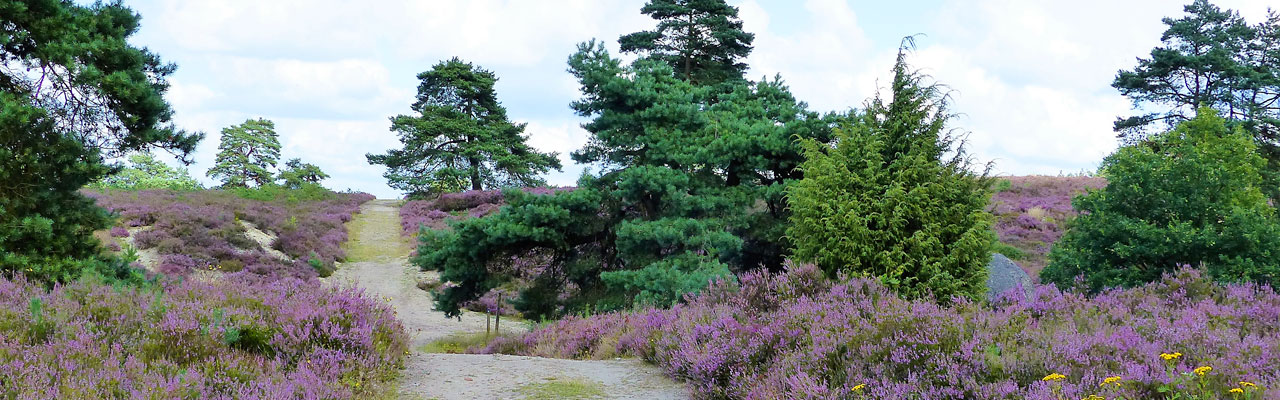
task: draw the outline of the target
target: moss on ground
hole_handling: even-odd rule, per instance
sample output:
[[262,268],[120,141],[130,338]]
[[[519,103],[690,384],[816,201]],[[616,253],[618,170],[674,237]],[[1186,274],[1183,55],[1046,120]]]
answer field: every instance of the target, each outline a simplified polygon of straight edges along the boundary
[[584,399],[601,398],[606,395],[602,384],[584,379],[555,379],[547,382],[526,384],[516,389],[525,399],[534,400],[573,399]]

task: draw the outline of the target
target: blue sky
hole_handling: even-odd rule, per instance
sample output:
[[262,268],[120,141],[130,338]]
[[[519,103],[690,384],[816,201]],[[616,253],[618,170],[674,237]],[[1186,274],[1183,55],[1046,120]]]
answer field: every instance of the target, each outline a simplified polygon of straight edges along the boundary
[[[531,145],[562,154],[567,168],[548,177],[550,184],[571,185],[583,170],[567,157],[588,138],[567,105],[578,97],[576,82],[565,70],[565,60],[578,43],[597,37],[615,48],[618,35],[653,27],[654,21],[638,13],[645,1],[573,0],[461,0],[453,1],[231,0],[208,2],[173,0],[125,1],[143,16],[141,31],[132,40],[178,65],[169,95],[180,127],[208,132],[190,169],[202,180],[215,155],[220,129],[259,116],[276,121],[285,159],[296,157],[318,165],[333,177],[324,184],[335,189],[354,189],[390,199],[400,194],[385,185],[381,167],[366,165],[364,155],[399,146],[387,118],[408,111],[417,83],[414,75],[456,55],[499,74],[498,95],[514,120],[527,123]],[[1110,122],[1132,108],[1109,84],[1117,69],[1129,68],[1159,42],[1162,17],[1181,15],[1182,0],[1099,1],[957,0],[898,1],[830,0],[780,1],[734,1],[747,30],[756,34],[755,50],[748,59],[750,79],[781,74],[797,97],[821,112],[858,107],[885,80],[902,36],[922,34],[910,62],[954,90],[952,110],[962,115],[953,123],[968,132],[969,148],[978,161],[995,161],[995,172],[1006,175],[1070,173],[1093,169],[1116,145]],[[1220,6],[1237,9],[1253,23],[1265,16],[1266,0],[1217,0]]]

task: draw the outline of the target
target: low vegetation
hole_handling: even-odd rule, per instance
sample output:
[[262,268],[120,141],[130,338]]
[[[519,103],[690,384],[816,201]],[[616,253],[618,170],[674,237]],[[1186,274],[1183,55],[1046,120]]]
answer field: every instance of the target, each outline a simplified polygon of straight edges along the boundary
[[1217,285],[1194,270],[1183,270],[1140,288],[1107,291],[1092,297],[1041,285],[1030,298],[1017,297],[990,305],[960,299],[946,307],[927,300],[905,300],[874,280],[830,281],[814,266],[800,265],[779,276],[761,272],[742,275],[739,284],[723,283],[684,304],[672,308],[566,318],[518,338],[500,339],[478,351],[561,358],[606,359],[621,356],[638,356],[664,367],[670,375],[687,381],[696,398],[850,398],[1080,399],[1093,395],[1109,398],[1227,398],[1228,390],[1240,388],[1256,399],[1280,396],[1280,332],[1274,328],[1280,297],[1271,287],[1254,284]]

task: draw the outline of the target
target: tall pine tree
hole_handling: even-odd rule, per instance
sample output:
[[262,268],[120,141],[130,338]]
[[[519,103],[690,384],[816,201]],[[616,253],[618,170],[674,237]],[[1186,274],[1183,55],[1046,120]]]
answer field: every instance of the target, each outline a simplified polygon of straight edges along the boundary
[[[168,87],[166,79],[176,68],[149,51],[129,44],[127,39],[138,31],[140,16],[118,2],[83,5],[64,0],[0,0],[0,273],[23,270],[33,279],[64,280],[75,278],[86,267],[107,265],[97,259],[99,245],[90,233],[108,226],[110,218],[77,190],[119,169],[105,164],[103,156],[113,157],[155,148],[172,151],[185,161],[203,135],[179,130],[172,123],[172,110],[163,97]],[[127,270],[116,264],[107,274],[124,274]]]
[[728,81],[742,80],[747,67],[744,61],[752,49],[753,35],[742,30],[742,23],[738,16],[738,9],[721,0],[650,0],[640,11],[659,21],[655,30],[636,32],[622,36],[619,40],[621,51],[629,53],[637,53],[666,63],[676,70],[681,79],[699,85],[714,85]]
[[278,163],[281,148],[273,121],[261,118],[247,120],[243,123],[222,129],[218,153],[215,159],[215,165],[206,174],[212,178],[222,181],[224,187],[247,187],[251,184],[260,187],[274,183],[274,176],[271,171]]
[[1115,128],[1122,138],[1138,142],[1153,133],[1163,132],[1195,116],[1198,108],[1202,106],[1213,108],[1232,125],[1239,125],[1254,136],[1263,155],[1271,161],[1273,168],[1280,167],[1280,14],[1271,11],[1266,20],[1250,26],[1236,11],[1218,8],[1207,0],[1197,0],[1184,8],[1187,15],[1177,19],[1166,18],[1162,21],[1168,27],[1161,37],[1163,45],[1152,49],[1149,58],[1139,58],[1135,69],[1119,71],[1112,85],[1132,100],[1135,106],[1152,112],[1116,119]]
[[399,115],[392,118],[392,130],[397,133],[404,147],[378,155],[366,155],[370,164],[387,166],[385,175],[391,187],[407,191],[413,196],[455,191],[465,188],[480,190],[485,188],[535,186],[545,184],[539,175],[562,167],[555,153],[542,153],[526,144],[525,125],[513,123],[507,118],[506,109],[499,103],[494,86],[498,78],[491,72],[454,58],[436,65],[430,70],[420,74],[417,100],[411,107],[418,115]]
[[[650,52],[628,64],[611,56],[600,42],[583,43],[569,59],[569,71],[580,81],[583,97],[570,106],[589,121],[582,126],[592,134],[587,145],[572,154],[576,161],[602,166],[601,174],[582,177],[577,190],[544,196],[512,192],[505,198],[509,205],[493,216],[459,223],[452,231],[424,234],[416,265],[441,271],[441,278],[452,283],[437,298],[440,309],[454,314],[462,304],[499,287],[520,292],[517,308],[530,317],[553,317],[569,312],[618,308],[634,304],[668,305],[718,278],[732,279],[731,272],[759,268],[780,268],[787,249],[782,227],[787,214],[782,194],[787,184],[800,177],[796,167],[802,158],[795,137],[829,140],[833,116],[819,116],[793,97],[779,78],[752,84],[741,78],[742,67],[722,64],[715,75],[684,69],[659,52]],[[725,49],[705,48],[688,65],[705,68],[727,58],[739,60],[750,50],[730,45]],[[694,30],[723,29],[714,19],[695,19]],[[723,1],[697,2],[696,6],[732,10]],[[520,266],[539,265],[535,274]],[[739,30],[730,37],[750,37]],[[646,10],[664,3],[654,0]]]

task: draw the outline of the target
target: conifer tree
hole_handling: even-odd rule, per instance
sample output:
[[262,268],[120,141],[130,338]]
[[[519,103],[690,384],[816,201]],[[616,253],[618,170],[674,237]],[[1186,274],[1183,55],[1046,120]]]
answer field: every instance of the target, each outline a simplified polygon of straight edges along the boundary
[[417,115],[400,115],[393,117],[391,130],[398,134],[403,147],[377,155],[367,155],[368,163],[387,166],[386,177],[391,187],[409,192],[410,196],[456,191],[466,188],[474,190],[503,187],[538,186],[544,183],[539,175],[562,166],[555,153],[539,153],[526,143],[525,124],[515,124],[508,119],[505,108],[499,103],[494,86],[497,80],[495,74],[454,57],[436,65],[430,70],[419,74],[420,83],[416,102],[411,106]]
[[77,190],[118,170],[103,159],[151,149],[169,150],[185,161],[203,135],[183,131],[172,125],[172,109],[163,96],[168,86],[166,79],[176,68],[146,49],[131,45],[127,39],[138,31],[140,16],[118,2],[84,4],[63,0],[0,0],[0,274],[23,270],[29,278],[62,281],[74,279],[85,269],[93,269],[112,277],[128,273],[127,267],[99,258],[98,243],[90,234],[109,225],[110,216]]
[[244,123],[222,129],[218,153],[215,159],[215,165],[206,173],[209,177],[222,181],[224,187],[247,187],[251,184],[261,187],[270,184],[275,180],[271,169],[277,165],[281,147],[273,122],[262,118],[246,120]]
[[298,158],[289,159],[285,164],[285,168],[280,172],[279,177],[283,186],[294,189],[302,187],[305,185],[317,185],[323,180],[329,178],[329,175],[323,172],[318,166],[308,163],[304,163]]
[[744,60],[751,51],[754,35],[743,31],[737,8],[729,5],[723,0],[650,0],[640,11],[659,21],[655,30],[637,32],[622,36],[619,40],[621,51],[641,54],[666,63],[673,68],[681,79],[700,85],[714,85],[727,81],[741,80],[747,68]]
[[893,70],[894,75],[888,101],[877,95],[851,124],[836,130],[834,146],[809,139],[804,141],[806,159],[801,166],[805,177],[787,188],[792,222],[786,233],[795,242],[795,259],[815,263],[833,278],[841,273],[873,277],[906,297],[932,296],[944,302],[955,295],[977,299],[985,291],[986,267],[995,238],[991,228],[992,216],[984,210],[990,197],[987,176],[973,173],[962,146],[950,135],[946,124],[950,118],[943,88],[927,82],[925,77],[909,69],[901,50]]

